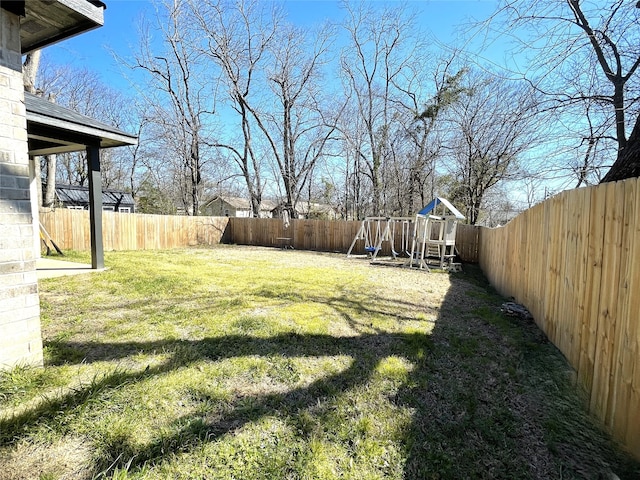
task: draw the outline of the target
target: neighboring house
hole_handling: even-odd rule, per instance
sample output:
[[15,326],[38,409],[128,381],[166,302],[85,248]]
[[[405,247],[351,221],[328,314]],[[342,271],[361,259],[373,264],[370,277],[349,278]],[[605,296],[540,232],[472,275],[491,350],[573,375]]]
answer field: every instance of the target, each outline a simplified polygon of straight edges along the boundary
[[[202,205],[200,211],[201,215],[216,216],[239,217],[247,218],[252,217],[250,201],[247,198],[227,196],[218,196]],[[276,206],[275,202],[268,200],[263,200],[261,204],[261,209],[259,213],[259,218],[272,218],[272,211]]]
[[[89,188],[81,186],[56,185],[56,204],[69,209],[88,210],[90,205],[89,192]],[[135,205],[133,197],[130,193],[111,189],[102,189],[102,207],[103,211],[111,211],[123,213],[135,213]]]
[[[240,197],[224,196],[218,196],[203,205],[200,210],[202,215],[236,217],[247,218],[251,217],[251,205],[248,199]],[[334,220],[340,218],[338,212],[331,205],[301,201],[296,205],[297,219],[319,219]],[[260,218],[281,218],[284,207],[284,203],[266,199],[261,202]]]
[[[331,205],[304,201],[299,201],[295,209],[297,213],[296,218],[301,219],[310,219],[333,220],[339,219],[340,217],[339,213]],[[276,218],[280,218],[285,207],[284,203],[279,203],[271,212],[273,217]]]
[[340,218],[339,214],[333,206],[326,204],[311,202],[306,202],[302,201],[297,204],[296,209],[300,213],[300,218],[330,220],[335,220]]
[[42,364],[43,360],[39,299],[35,260],[40,255],[38,217],[37,184],[40,180],[35,177],[35,156],[84,150],[87,155],[87,167],[89,174],[91,242],[92,269],[104,267],[102,240],[100,152],[102,148],[137,144],[136,137],[25,92],[22,71],[22,55],[100,26],[104,23],[105,4],[98,0],[47,0],[11,1],[1,0],[0,5],[0,370],[17,365]]

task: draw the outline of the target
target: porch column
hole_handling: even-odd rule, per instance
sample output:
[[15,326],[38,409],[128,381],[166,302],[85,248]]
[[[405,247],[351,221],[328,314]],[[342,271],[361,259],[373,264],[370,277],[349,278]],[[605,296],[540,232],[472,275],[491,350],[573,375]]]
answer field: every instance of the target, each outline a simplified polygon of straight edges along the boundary
[[91,253],[92,269],[104,269],[104,257],[102,227],[102,194],[100,164],[100,148],[97,146],[87,146],[87,159],[89,174],[89,203],[90,221]]
[[42,365],[43,361],[38,286],[36,274],[36,250],[34,242],[34,224],[31,203],[27,127],[22,73],[20,27],[20,2],[0,2],[0,370],[11,368],[17,365]]

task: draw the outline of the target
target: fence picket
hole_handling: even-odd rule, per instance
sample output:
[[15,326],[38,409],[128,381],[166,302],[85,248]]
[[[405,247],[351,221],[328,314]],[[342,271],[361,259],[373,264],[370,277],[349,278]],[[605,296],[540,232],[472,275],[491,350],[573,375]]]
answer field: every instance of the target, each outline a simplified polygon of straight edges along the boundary
[[598,317],[600,294],[600,286],[602,274],[602,264],[604,233],[604,219],[606,208],[606,189],[593,187],[591,196],[587,251],[590,265],[586,279],[585,319],[586,323],[581,342],[580,361],[578,367],[578,376],[588,392],[593,393],[593,382],[595,358],[595,352],[599,327],[598,323]]
[[626,415],[619,415],[619,412],[624,412],[628,410],[631,391],[631,376],[632,372],[629,354],[631,351],[630,346],[629,327],[634,323],[630,321],[630,303],[635,291],[631,289],[634,283],[633,270],[636,262],[632,261],[634,253],[633,245],[634,223],[637,214],[636,197],[636,182],[624,182],[622,230],[618,291],[618,298],[614,300],[618,306],[617,322],[615,336],[613,343],[614,348],[611,374],[612,382],[609,399],[610,407],[607,411],[606,423],[617,436],[625,438],[627,430],[627,422]]
[[610,373],[612,364],[613,346],[617,317],[618,282],[621,241],[621,220],[624,203],[620,193],[624,192],[617,184],[609,183],[604,189],[606,197],[606,206],[604,214],[604,240],[602,254],[602,274],[600,284],[600,295],[596,321],[598,329],[595,351],[593,387],[591,397],[591,410],[604,422],[607,416],[607,411],[610,386]]

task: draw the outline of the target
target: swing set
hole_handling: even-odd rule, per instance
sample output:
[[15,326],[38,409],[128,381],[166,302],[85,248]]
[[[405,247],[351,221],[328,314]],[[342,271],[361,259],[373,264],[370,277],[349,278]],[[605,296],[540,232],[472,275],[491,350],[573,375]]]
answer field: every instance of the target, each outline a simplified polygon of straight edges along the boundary
[[[430,271],[429,265],[451,271],[460,271],[460,264],[453,262],[456,254],[455,243],[457,223],[465,218],[448,200],[437,197],[413,217],[365,217],[347,253],[349,258],[359,241],[363,242],[364,253],[375,263],[380,252],[387,243],[393,261],[401,257],[409,257],[405,265],[411,268],[415,267]],[[398,250],[395,246],[399,240]]]
[[[412,236],[412,228],[413,218],[409,217],[366,217],[362,222],[360,227],[347,253],[348,258],[351,255],[358,241],[363,241],[363,247],[366,254],[374,261],[385,244],[388,243],[392,258],[395,260],[398,256],[409,255]],[[396,236],[400,236],[400,241],[399,250],[395,249]]]

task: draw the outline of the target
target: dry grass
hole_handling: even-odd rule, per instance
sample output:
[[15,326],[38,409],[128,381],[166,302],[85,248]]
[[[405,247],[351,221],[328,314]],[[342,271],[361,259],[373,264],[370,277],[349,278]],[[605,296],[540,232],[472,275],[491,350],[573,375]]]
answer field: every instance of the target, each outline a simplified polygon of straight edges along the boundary
[[33,478],[39,479],[80,480],[85,479],[92,467],[90,446],[85,444],[81,438],[64,437],[59,440],[49,443],[41,443],[29,441],[22,441],[11,448],[4,450],[0,455],[0,480],[23,480]]

